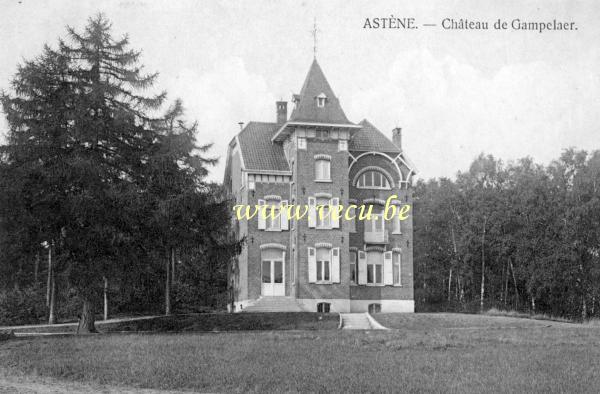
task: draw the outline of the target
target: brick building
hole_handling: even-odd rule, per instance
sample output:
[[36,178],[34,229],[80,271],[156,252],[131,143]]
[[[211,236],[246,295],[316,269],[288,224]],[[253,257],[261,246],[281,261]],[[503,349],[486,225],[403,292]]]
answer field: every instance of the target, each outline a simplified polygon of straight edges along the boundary
[[[365,119],[356,125],[348,120],[318,63],[314,60],[299,94],[292,96],[293,109],[288,119],[287,102],[276,102],[276,123],[249,122],[229,144],[224,183],[237,204],[284,207],[288,204],[308,208],[308,214],[301,220],[289,219],[283,209],[278,219],[263,218],[259,215],[249,220],[234,220],[234,230],[238,237],[246,236],[248,242],[230,269],[231,308],[235,311],[247,310],[360,312],[370,310],[380,310],[384,312],[414,312],[412,242],[412,214],[405,220],[382,220],[381,212],[388,197],[398,195],[392,202],[398,206],[412,203],[411,181],[416,170],[402,150],[400,128],[392,130],[392,141]],[[373,217],[370,221],[337,219],[332,215],[321,218],[316,211],[320,205],[335,209],[340,203],[345,207],[364,204],[373,207]]]

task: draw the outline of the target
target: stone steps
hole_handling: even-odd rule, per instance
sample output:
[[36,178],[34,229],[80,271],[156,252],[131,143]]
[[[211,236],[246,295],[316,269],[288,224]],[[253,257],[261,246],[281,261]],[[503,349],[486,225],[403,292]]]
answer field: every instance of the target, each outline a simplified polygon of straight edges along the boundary
[[366,313],[341,313],[342,323],[342,329],[368,330],[374,328],[371,323]]
[[243,312],[302,312],[304,311],[294,298],[288,297],[260,297],[254,304],[243,309]]

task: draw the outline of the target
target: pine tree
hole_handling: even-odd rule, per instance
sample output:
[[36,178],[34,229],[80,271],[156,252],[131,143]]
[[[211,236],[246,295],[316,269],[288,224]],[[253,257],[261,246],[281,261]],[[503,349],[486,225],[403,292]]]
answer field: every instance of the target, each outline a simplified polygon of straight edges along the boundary
[[[136,272],[149,272],[148,265],[157,255],[164,264],[167,290],[172,287],[171,271],[176,257],[202,245],[238,250],[239,243],[226,238],[229,227],[229,203],[214,187],[203,182],[208,168],[217,161],[203,156],[211,145],[196,145],[197,124],[187,125],[183,118],[183,106],[179,100],[162,114],[165,92],[148,97],[141,93],[153,87],[157,74],[143,74],[139,61],[140,52],[129,49],[129,38],[112,39],[110,24],[101,14],[90,20],[83,33],[68,27],[68,40],[60,40],[57,50],[46,47],[41,57],[20,67],[13,83],[14,95],[3,94],[2,101],[10,126],[9,143],[3,150],[1,170],[8,176],[4,186],[10,189],[13,200],[2,199],[7,211],[19,205],[19,215],[3,215],[2,220],[35,236],[35,242],[20,235],[21,243],[30,247],[44,240],[52,244],[57,269],[68,274],[68,281],[83,302],[78,333],[95,332],[94,313],[102,298],[105,281],[117,283],[136,276]],[[169,306],[170,291],[166,291],[165,297]]]

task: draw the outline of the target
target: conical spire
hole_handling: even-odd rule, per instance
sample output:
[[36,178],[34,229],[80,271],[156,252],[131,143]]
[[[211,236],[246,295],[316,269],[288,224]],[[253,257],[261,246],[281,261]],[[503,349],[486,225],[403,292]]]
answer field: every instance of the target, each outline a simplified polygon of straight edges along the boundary
[[314,59],[299,95],[294,95],[294,100],[296,105],[290,117],[289,121],[327,123],[338,124],[352,124],[346,117],[325,76],[316,59]]

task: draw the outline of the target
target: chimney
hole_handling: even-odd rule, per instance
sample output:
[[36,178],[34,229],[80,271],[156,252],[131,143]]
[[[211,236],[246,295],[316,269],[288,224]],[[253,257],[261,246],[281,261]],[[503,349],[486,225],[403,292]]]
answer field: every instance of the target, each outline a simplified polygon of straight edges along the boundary
[[393,129],[392,136],[392,140],[395,145],[402,151],[402,129],[399,127],[397,127]]
[[276,105],[277,124],[284,124],[287,120],[287,102],[285,101],[278,101],[277,100]]

